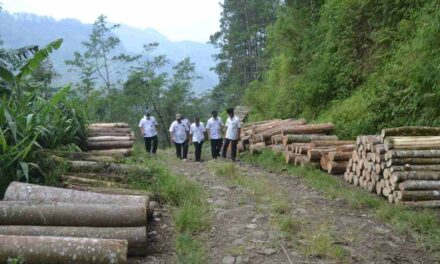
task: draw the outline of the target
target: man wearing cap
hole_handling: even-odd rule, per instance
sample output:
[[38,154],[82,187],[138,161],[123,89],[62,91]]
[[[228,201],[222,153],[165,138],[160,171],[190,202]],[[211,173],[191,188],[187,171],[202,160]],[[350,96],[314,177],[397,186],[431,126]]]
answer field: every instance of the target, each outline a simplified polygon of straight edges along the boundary
[[239,118],[234,115],[234,110],[235,109],[231,108],[227,110],[228,118],[226,122],[226,127],[227,129],[223,146],[222,153],[222,157],[226,159],[226,154],[230,143],[231,145],[231,160],[236,161],[237,146],[239,139],[240,141],[241,126]]
[[188,135],[189,129],[186,123],[182,121],[182,117],[180,114],[176,114],[176,119],[171,125],[169,130],[170,134],[170,138],[176,149],[176,154],[179,159],[187,159],[188,145]]
[[191,140],[194,145],[195,149],[195,161],[197,162],[201,162],[202,147],[204,142],[205,137],[206,129],[203,123],[201,122],[199,117],[195,117],[195,121],[190,127],[190,133],[192,137],[190,137],[190,142]]
[[223,123],[220,117],[218,117],[217,111],[212,111],[212,116],[207,122],[206,129],[207,129],[211,144],[211,153],[213,158],[215,159],[219,157],[220,155],[221,148],[223,143],[222,135]]
[[141,134],[144,138],[145,147],[147,153],[155,154],[157,150],[158,144],[158,139],[157,134],[158,128],[158,124],[153,116],[151,116],[150,112],[146,109],[145,115],[140,121],[139,125]]

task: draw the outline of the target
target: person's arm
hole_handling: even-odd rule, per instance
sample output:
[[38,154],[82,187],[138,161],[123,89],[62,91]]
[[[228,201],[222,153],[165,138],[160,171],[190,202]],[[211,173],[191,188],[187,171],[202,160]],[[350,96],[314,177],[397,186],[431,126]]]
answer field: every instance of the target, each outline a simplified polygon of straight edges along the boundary
[[241,138],[241,124],[239,119],[237,117],[238,125],[238,131],[237,129],[238,133],[238,137],[237,140],[239,141]]
[[194,128],[190,127],[188,140],[189,144],[192,144],[192,139],[193,129]]
[[139,125],[141,136],[144,136],[144,132],[142,119],[139,124]]
[[172,145],[174,140],[173,137],[173,132],[174,128],[173,123],[170,127],[169,131],[170,135],[170,144]]

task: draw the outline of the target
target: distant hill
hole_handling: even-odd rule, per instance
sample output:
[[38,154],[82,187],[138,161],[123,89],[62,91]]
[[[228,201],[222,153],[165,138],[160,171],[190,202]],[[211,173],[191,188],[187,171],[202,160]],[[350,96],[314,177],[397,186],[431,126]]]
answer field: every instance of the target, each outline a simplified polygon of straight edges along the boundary
[[[72,58],[74,52],[81,50],[81,42],[86,40],[91,31],[92,25],[88,24],[84,24],[75,19],[68,19],[56,20],[50,17],[40,16],[25,13],[11,14],[3,10],[0,14],[0,37],[4,42],[4,46],[16,48],[32,44],[44,45],[58,38],[64,38],[62,48],[53,54],[51,58],[57,71],[63,76],[61,82],[69,82],[77,80],[76,74],[72,72],[68,72],[68,68],[64,63],[65,60]],[[196,72],[203,78],[194,84],[194,92],[201,93],[210,89],[217,84],[218,78],[216,74],[209,69],[215,65],[212,56],[217,51],[209,44],[190,41],[173,42],[159,32],[153,29],[147,29],[143,30],[123,25],[114,32],[120,37],[122,43],[119,52],[125,52],[131,54],[142,52],[142,46],[147,43],[156,42],[160,44],[156,54],[165,54],[170,61],[171,65],[165,70],[170,72],[172,65],[189,56],[196,65]]]

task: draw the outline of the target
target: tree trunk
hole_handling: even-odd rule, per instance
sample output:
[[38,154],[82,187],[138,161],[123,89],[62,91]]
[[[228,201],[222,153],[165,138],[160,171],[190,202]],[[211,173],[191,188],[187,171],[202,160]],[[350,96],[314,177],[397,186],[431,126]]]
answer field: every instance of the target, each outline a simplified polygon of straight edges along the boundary
[[326,123],[322,124],[318,124],[304,125],[293,126],[288,128],[284,128],[282,131],[283,136],[284,135],[289,134],[328,134],[334,131],[334,125],[331,123]]
[[283,145],[286,146],[289,144],[294,143],[307,143],[313,141],[334,141],[338,140],[338,137],[334,135],[323,135],[319,134],[301,135],[293,135],[287,134],[289,135],[284,135],[283,141]]
[[332,151],[327,154],[330,161],[347,161],[351,158],[352,154],[352,152],[338,152]]
[[398,196],[396,197],[400,200],[405,201],[412,201],[431,200],[440,200],[440,190],[431,190],[423,191],[425,190],[421,191],[401,191],[397,192]]
[[133,227],[146,226],[147,223],[146,206],[138,203],[132,205],[92,204],[80,204],[51,202],[50,204],[33,204],[28,202],[6,201],[0,202],[0,225],[30,225],[53,226],[75,226],[98,227]]
[[440,181],[434,181],[414,180],[409,180],[403,182],[399,184],[399,189],[403,191],[418,190],[440,190]]
[[386,162],[386,165],[389,167],[399,165],[440,165],[440,158],[403,158],[399,159],[391,159]]
[[348,162],[344,161],[340,162],[337,162],[331,161],[327,163],[327,171],[329,174],[333,174],[336,175],[341,174],[345,172],[347,168]]
[[146,255],[147,237],[147,231],[146,227],[74,227],[52,226],[0,226],[0,235],[19,236],[35,236],[42,237],[40,236],[53,237],[77,237],[88,238],[103,239],[124,240],[128,241],[128,255],[134,256],[137,255]]
[[33,203],[42,203],[61,202],[66,203],[89,204],[98,204],[127,205],[140,205],[148,208],[149,201],[149,197],[145,196],[114,195],[80,191],[30,184],[17,182],[12,182],[8,187],[5,193],[4,198],[5,201],[25,201]]
[[8,236],[0,235],[0,263],[8,263],[7,258],[19,256],[23,258],[26,264],[59,264],[59,263],[104,264],[112,263],[117,264],[121,264],[126,263],[127,253],[127,241],[123,240],[101,239],[77,238],[68,237],[24,236]]
[[385,160],[387,160],[397,158],[440,158],[440,150],[390,150],[392,151],[388,151],[385,155]]
[[386,137],[395,136],[440,136],[440,128],[434,127],[423,127],[405,126],[407,127],[403,127],[384,129],[382,130],[381,135],[382,139],[385,139]]
[[398,183],[409,180],[440,180],[440,173],[435,171],[403,171],[401,172],[393,172],[390,178],[391,183]]
[[440,136],[426,136],[422,137],[388,137],[384,140],[385,150],[394,150],[392,149],[401,150],[427,150],[440,149]]
[[315,148],[318,147],[335,147],[335,148],[339,146],[348,145],[354,145],[354,141],[348,141],[336,140],[334,141],[314,141],[310,142],[310,146]]
[[94,150],[88,151],[88,153],[95,154],[103,155],[116,156],[122,156],[120,157],[128,156],[132,155],[133,149],[131,148],[121,148],[119,149],[114,149],[98,150]]
[[88,142],[86,143],[86,147],[90,150],[95,150],[114,149],[124,149],[133,147],[135,141],[129,140],[125,141],[108,141],[92,142]]

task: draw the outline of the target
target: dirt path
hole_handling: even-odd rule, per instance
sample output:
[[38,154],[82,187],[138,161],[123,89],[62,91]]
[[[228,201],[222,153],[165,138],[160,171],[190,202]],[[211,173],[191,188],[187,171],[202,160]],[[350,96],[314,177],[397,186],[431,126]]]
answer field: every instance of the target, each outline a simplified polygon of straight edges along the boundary
[[[288,257],[295,263],[436,263],[424,251],[418,250],[414,241],[396,234],[389,225],[381,223],[366,211],[352,209],[342,200],[329,200],[317,191],[308,187],[301,178],[268,172],[257,167],[242,163],[236,164],[241,178],[235,179],[226,175],[220,176],[213,172],[212,166],[230,166],[228,161],[212,161],[200,163],[177,161],[170,152],[166,154],[172,162],[167,163],[170,170],[199,183],[209,195],[208,201],[211,205],[212,223],[211,229],[205,235],[209,257],[209,263],[289,263]],[[297,224],[299,230],[291,237],[287,237],[277,230],[276,225],[277,217],[273,216],[274,197],[281,197],[288,203],[284,218],[293,220],[293,230]],[[263,184],[262,189],[267,188],[267,192],[255,193],[259,184]],[[291,224],[286,226],[292,228]]]

